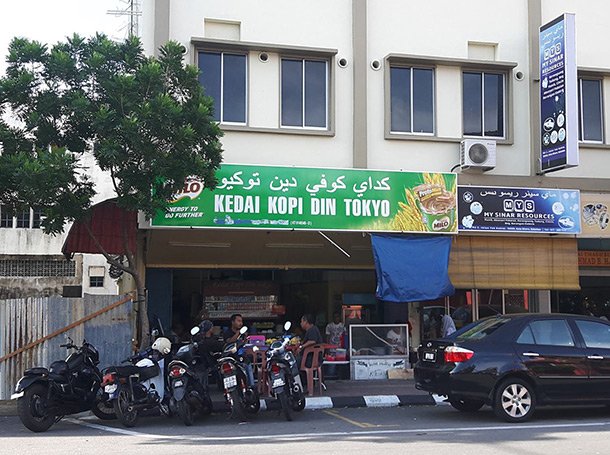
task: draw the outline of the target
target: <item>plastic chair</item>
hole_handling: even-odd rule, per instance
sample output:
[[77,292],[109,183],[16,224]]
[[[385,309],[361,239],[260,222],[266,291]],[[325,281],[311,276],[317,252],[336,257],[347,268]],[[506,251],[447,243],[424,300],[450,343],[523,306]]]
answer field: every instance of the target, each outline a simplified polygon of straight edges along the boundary
[[253,365],[257,367],[256,374],[256,378],[257,382],[258,390],[261,395],[267,395],[269,391],[267,380],[267,361],[266,352],[262,350],[255,350],[249,347],[246,352],[248,356],[251,356],[253,363]]
[[[313,346],[306,348],[302,356],[300,370],[306,372],[309,397],[314,395],[315,387],[314,381],[316,379],[314,375],[317,371],[317,378],[319,385],[320,396],[322,393],[322,389],[324,385],[322,381],[322,363],[320,360],[323,354],[325,348],[321,345],[313,345]],[[312,358],[310,367],[306,366],[308,358]]]

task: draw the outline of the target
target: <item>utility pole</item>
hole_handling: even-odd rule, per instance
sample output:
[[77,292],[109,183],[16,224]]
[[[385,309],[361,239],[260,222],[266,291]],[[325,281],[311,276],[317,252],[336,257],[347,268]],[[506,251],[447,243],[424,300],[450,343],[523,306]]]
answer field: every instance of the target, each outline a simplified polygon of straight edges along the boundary
[[127,28],[127,36],[130,38],[139,36],[139,18],[142,14],[140,7],[140,0],[124,0],[122,3],[126,6],[120,9],[112,10],[108,10],[107,14],[118,16],[128,16],[128,22],[127,26],[122,28],[123,29]]

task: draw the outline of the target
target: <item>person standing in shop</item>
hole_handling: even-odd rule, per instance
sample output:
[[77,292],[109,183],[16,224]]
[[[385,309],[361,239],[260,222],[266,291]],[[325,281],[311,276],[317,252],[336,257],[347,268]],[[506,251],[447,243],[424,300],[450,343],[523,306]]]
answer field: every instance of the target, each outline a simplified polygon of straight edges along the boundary
[[340,346],[341,341],[341,337],[345,331],[345,326],[341,321],[341,317],[339,313],[335,313],[333,317],[333,322],[328,323],[326,327],[325,332],[327,338],[327,342],[332,345]]
[[444,314],[443,314],[441,318],[441,338],[444,338],[456,332],[456,329],[455,324],[453,320],[450,315]]

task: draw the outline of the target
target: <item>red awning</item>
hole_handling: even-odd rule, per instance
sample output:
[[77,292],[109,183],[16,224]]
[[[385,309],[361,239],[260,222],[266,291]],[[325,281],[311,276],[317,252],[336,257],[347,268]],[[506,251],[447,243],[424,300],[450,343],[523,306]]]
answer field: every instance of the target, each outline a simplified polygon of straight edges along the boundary
[[115,199],[109,199],[91,207],[91,218],[84,221],[76,222],[72,225],[62,248],[62,252],[66,257],[70,257],[75,253],[87,253],[98,254],[102,252],[89,234],[85,226],[86,223],[103,248],[108,254],[117,255],[125,254],[123,235],[123,223],[127,223],[128,244],[131,252],[135,253],[137,224],[137,213],[119,208]]

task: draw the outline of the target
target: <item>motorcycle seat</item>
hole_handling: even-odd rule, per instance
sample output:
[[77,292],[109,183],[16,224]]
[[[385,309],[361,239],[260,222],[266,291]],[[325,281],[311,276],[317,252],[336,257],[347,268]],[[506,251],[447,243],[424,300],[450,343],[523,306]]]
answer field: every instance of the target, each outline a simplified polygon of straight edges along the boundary
[[143,381],[154,377],[159,374],[159,367],[156,365],[144,367],[140,367],[133,365],[127,366],[118,366],[113,368],[114,370],[119,376],[126,377],[134,375],[139,375],[140,380]]
[[42,375],[48,375],[49,373],[48,369],[43,367],[34,367],[29,369],[25,370],[24,375],[26,376],[31,375],[35,376]]
[[51,372],[49,375],[49,379],[58,383],[68,383],[68,379],[66,376],[59,374]]

